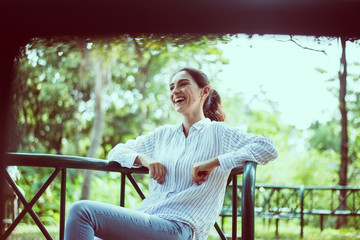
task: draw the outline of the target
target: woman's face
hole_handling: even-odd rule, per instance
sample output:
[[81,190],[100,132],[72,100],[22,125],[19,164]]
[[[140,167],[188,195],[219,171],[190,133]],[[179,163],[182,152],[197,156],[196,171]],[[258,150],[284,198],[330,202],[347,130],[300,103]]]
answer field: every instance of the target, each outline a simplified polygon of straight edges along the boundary
[[170,99],[176,111],[185,115],[194,114],[198,114],[202,109],[204,101],[207,96],[206,92],[208,87],[200,88],[190,74],[189,75],[186,71],[182,71],[175,74],[171,80],[169,87],[171,92]]

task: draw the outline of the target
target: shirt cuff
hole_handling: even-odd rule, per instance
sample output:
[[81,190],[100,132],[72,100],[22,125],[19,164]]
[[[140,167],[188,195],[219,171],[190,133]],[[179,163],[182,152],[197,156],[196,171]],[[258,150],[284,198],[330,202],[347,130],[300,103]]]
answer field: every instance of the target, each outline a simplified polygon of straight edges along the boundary
[[232,154],[233,155],[230,151],[230,153],[228,153],[218,156],[218,161],[219,159],[220,166],[223,171],[231,171],[236,165],[232,158]]
[[135,164],[135,162],[136,158],[139,154],[135,152],[130,151],[132,152],[119,153],[115,154],[117,153],[112,154],[109,158],[110,161],[114,161],[119,163],[122,167],[131,168],[138,168],[142,166],[141,164]]
[[128,159],[130,160],[126,161],[126,165],[128,165],[125,167],[132,168],[139,168],[143,165],[139,164],[136,164],[135,161],[137,157],[140,154],[133,152],[135,153],[130,153],[128,157]]

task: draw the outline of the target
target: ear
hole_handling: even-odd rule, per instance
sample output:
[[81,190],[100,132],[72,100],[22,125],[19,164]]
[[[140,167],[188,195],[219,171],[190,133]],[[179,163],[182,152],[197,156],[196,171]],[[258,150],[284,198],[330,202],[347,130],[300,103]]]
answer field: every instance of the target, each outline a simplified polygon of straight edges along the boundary
[[207,98],[210,93],[211,88],[209,87],[211,86],[207,85],[202,88],[201,97]]

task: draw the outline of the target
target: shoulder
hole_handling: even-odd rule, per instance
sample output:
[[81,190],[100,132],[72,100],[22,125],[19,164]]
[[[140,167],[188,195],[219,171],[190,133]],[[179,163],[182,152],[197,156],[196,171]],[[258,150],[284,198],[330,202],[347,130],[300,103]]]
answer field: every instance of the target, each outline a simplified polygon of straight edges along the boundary
[[244,133],[244,130],[242,130],[236,127],[232,126],[228,123],[226,122],[222,122],[212,121],[211,123],[211,127],[217,130],[217,131],[221,133],[225,132],[229,132]]

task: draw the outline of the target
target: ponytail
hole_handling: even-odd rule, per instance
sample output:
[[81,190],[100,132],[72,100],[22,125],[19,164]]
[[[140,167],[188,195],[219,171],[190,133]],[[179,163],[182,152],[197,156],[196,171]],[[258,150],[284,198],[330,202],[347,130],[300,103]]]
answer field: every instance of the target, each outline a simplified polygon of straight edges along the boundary
[[[205,117],[209,118],[212,121],[224,121],[226,116],[222,106],[221,104],[221,100],[220,96],[217,91],[211,88],[209,95],[205,101],[204,104],[203,109]],[[210,82],[206,74],[199,70],[192,68],[183,68],[175,72],[173,76],[177,73],[183,71],[187,72],[190,76],[191,75],[194,80],[201,89],[207,85],[211,86],[210,85]]]
[[205,101],[203,108],[204,113],[205,117],[209,118],[212,121],[216,121],[220,122],[224,121],[226,116],[222,106],[221,104],[221,100],[220,96],[216,90],[212,89],[211,89],[210,93],[206,100]]

